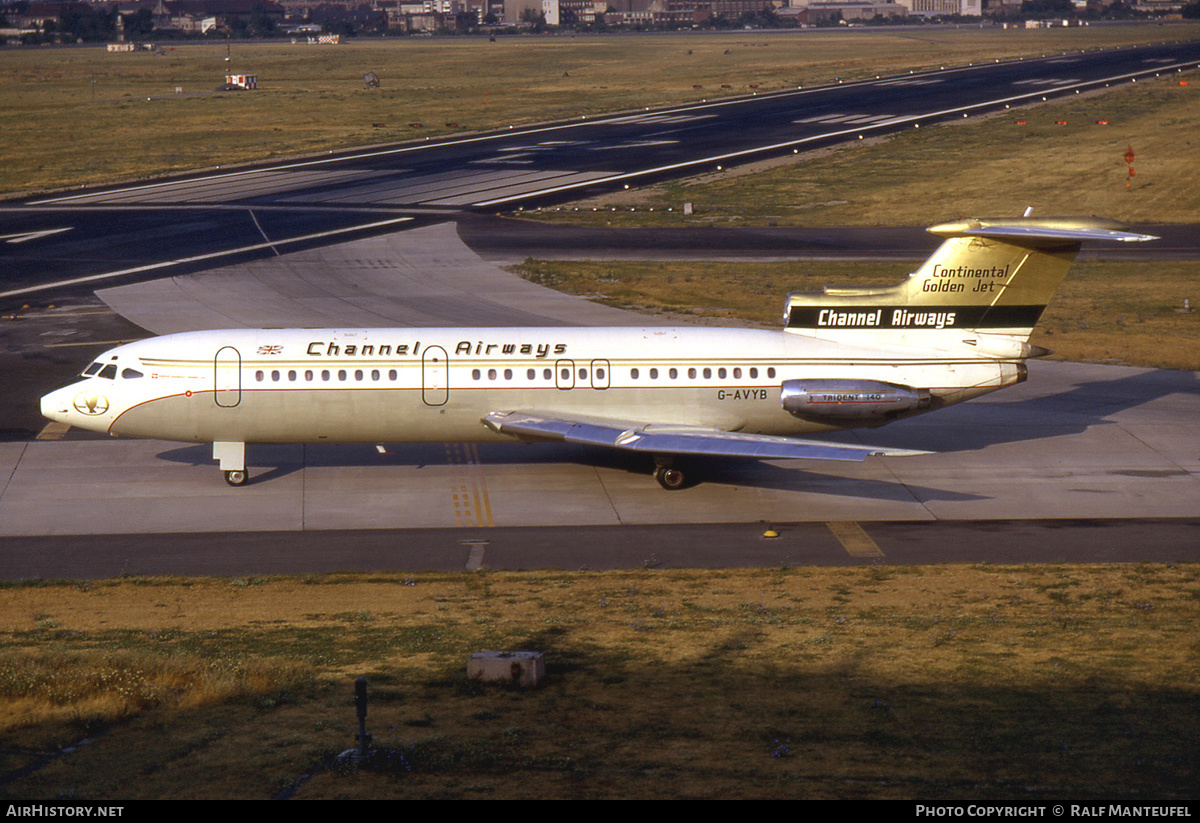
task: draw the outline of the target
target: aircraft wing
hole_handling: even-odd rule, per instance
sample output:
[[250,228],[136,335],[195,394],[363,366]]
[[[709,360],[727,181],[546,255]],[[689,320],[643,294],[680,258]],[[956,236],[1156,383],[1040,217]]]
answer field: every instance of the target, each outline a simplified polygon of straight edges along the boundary
[[555,441],[599,446],[664,455],[699,455],[767,459],[806,459],[860,461],[871,455],[908,456],[929,452],[835,443],[822,441],[724,431],[714,428],[657,424],[645,424],[510,411],[489,413],[482,422],[494,431],[528,441]]

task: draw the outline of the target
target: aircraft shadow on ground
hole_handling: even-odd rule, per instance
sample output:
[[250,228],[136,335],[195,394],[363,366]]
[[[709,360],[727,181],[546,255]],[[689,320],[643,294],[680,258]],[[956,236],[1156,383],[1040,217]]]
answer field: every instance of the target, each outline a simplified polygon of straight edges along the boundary
[[[841,434],[838,439],[855,439],[866,444],[944,453],[978,451],[993,446],[1083,433],[1093,427],[1118,425],[1112,417],[1171,395],[1182,394],[1200,397],[1200,380],[1196,373],[1164,370],[1146,370],[1116,378],[1082,382],[1058,392],[1024,399],[998,394],[992,399],[977,400],[875,429],[859,429]],[[1035,375],[1029,379],[1038,382],[1035,387],[1052,382],[1044,376],[1040,379]]]
[[[269,483],[300,471],[326,468],[415,469],[437,466],[488,469],[519,466],[563,466],[588,467],[643,476],[648,493],[660,491],[652,477],[653,457],[578,445],[506,443],[456,444],[400,444],[387,446],[382,454],[375,446],[359,444],[273,445],[249,446],[248,454],[253,484]],[[784,464],[737,458],[690,458],[684,463],[694,479],[692,485],[714,485],[901,502],[981,500],[981,496],[901,482],[823,473],[816,462],[788,461]],[[170,462],[186,464],[218,474],[209,446],[191,445],[164,451],[157,457]]]
[[[1149,370],[1110,379],[1084,381],[1062,391],[1017,401],[977,401],[875,429],[860,429],[820,438],[942,453],[972,452],[998,445],[1082,433],[1095,426],[1116,424],[1106,418],[1172,394],[1200,395],[1200,381],[1194,373]],[[268,483],[306,468],[369,467],[482,466],[567,464],[589,466],[646,475],[649,482],[653,464],[651,456],[577,445],[509,443],[450,443],[384,444],[383,449],[367,444],[322,444],[250,445],[248,452],[254,483]],[[898,501],[976,501],[981,497],[943,489],[821,472],[819,462],[788,461],[785,465],[746,459],[691,458],[687,461],[699,483]],[[208,445],[188,445],[162,452],[159,459],[217,470]]]

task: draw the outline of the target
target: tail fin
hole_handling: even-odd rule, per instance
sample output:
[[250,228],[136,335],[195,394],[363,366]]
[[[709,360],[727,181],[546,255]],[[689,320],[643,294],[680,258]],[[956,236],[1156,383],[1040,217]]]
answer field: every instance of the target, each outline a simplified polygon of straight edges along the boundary
[[947,239],[904,284],[888,288],[827,288],[821,293],[789,293],[785,325],[787,331],[824,337],[852,331],[860,342],[903,342],[926,345],[929,331],[949,329],[983,334],[979,341],[966,343],[992,349],[1000,356],[1029,356],[1035,353],[1025,342],[1085,240],[1144,241],[1158,238],[1129,232],[1124,224],[1099,218],[1024,218],[966,219],[936,225],[927,230]]

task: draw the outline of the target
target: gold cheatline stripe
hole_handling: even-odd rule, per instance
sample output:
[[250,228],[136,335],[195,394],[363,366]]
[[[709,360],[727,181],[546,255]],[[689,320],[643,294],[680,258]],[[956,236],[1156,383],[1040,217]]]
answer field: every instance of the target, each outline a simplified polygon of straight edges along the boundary
[[827,526],[849,554],[854,557],[884,557],[883,553],[879,547],[862,528],[856,521],[834,521],[825,523]]

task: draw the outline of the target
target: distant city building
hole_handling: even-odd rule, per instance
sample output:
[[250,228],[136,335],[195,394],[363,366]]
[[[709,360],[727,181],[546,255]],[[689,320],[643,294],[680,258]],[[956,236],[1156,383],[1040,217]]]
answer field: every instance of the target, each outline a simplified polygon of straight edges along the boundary
[[981,16],[983,12],[982,0],[895,0],[900,4],[906,6],[911,14],[923,16],[949,15],[970,16]]
[[63,2],[49,2],[45,0],[34,0],[27,3],[7,3],[0,9],[7,24],[2,33],[5,38],[17,38],[28,35],[37,35],[50,30],[59,29],[63,14],[68,11],[86,10],[90,8],[87,3]]
[[745,14],[759,14],[765,12],[774,12],[784,8],[786,0],[608,0],[604,20],[614,24],[656,24],[689,25],[702,23],[717,17],[736,19]]
[[595,22],[598,14],[603,14],[608,5],[602,0],[558,0],[560,25],[586,24]]
[[271,0],[159,0],[151,10],[155,30],[171,30],[183,33],[203,33],[212,29],[224,30],[234,22],[249,22],[261,14],[276,24],[283,22],[285,12],[282,6]]
[[1164,15],[1173,12],[1180,12],[1184,6],[1189,5],[1190,0],[1138,0],[1132,5],[1135,11],[1157,15]]
[[1007,18],[1014,18],[1020,15],[1022,4],[1022,0],[985,0],[983,8],[983,12],[990,17],[1002,19]]
[[873,2],[869,0],[830,0],[826,2],[813,2],[802,8],[797,22],[817,26],[835,24],[840,21],[851,22],[869,21],[878,18],[906,17],[910,11],[906,5],[888,0]]
[[502,22],[513,25],[532,22],[538,19],[540,14],[542,20],[548,25],[559,25],[560,11],[558,0],[505,0]]

